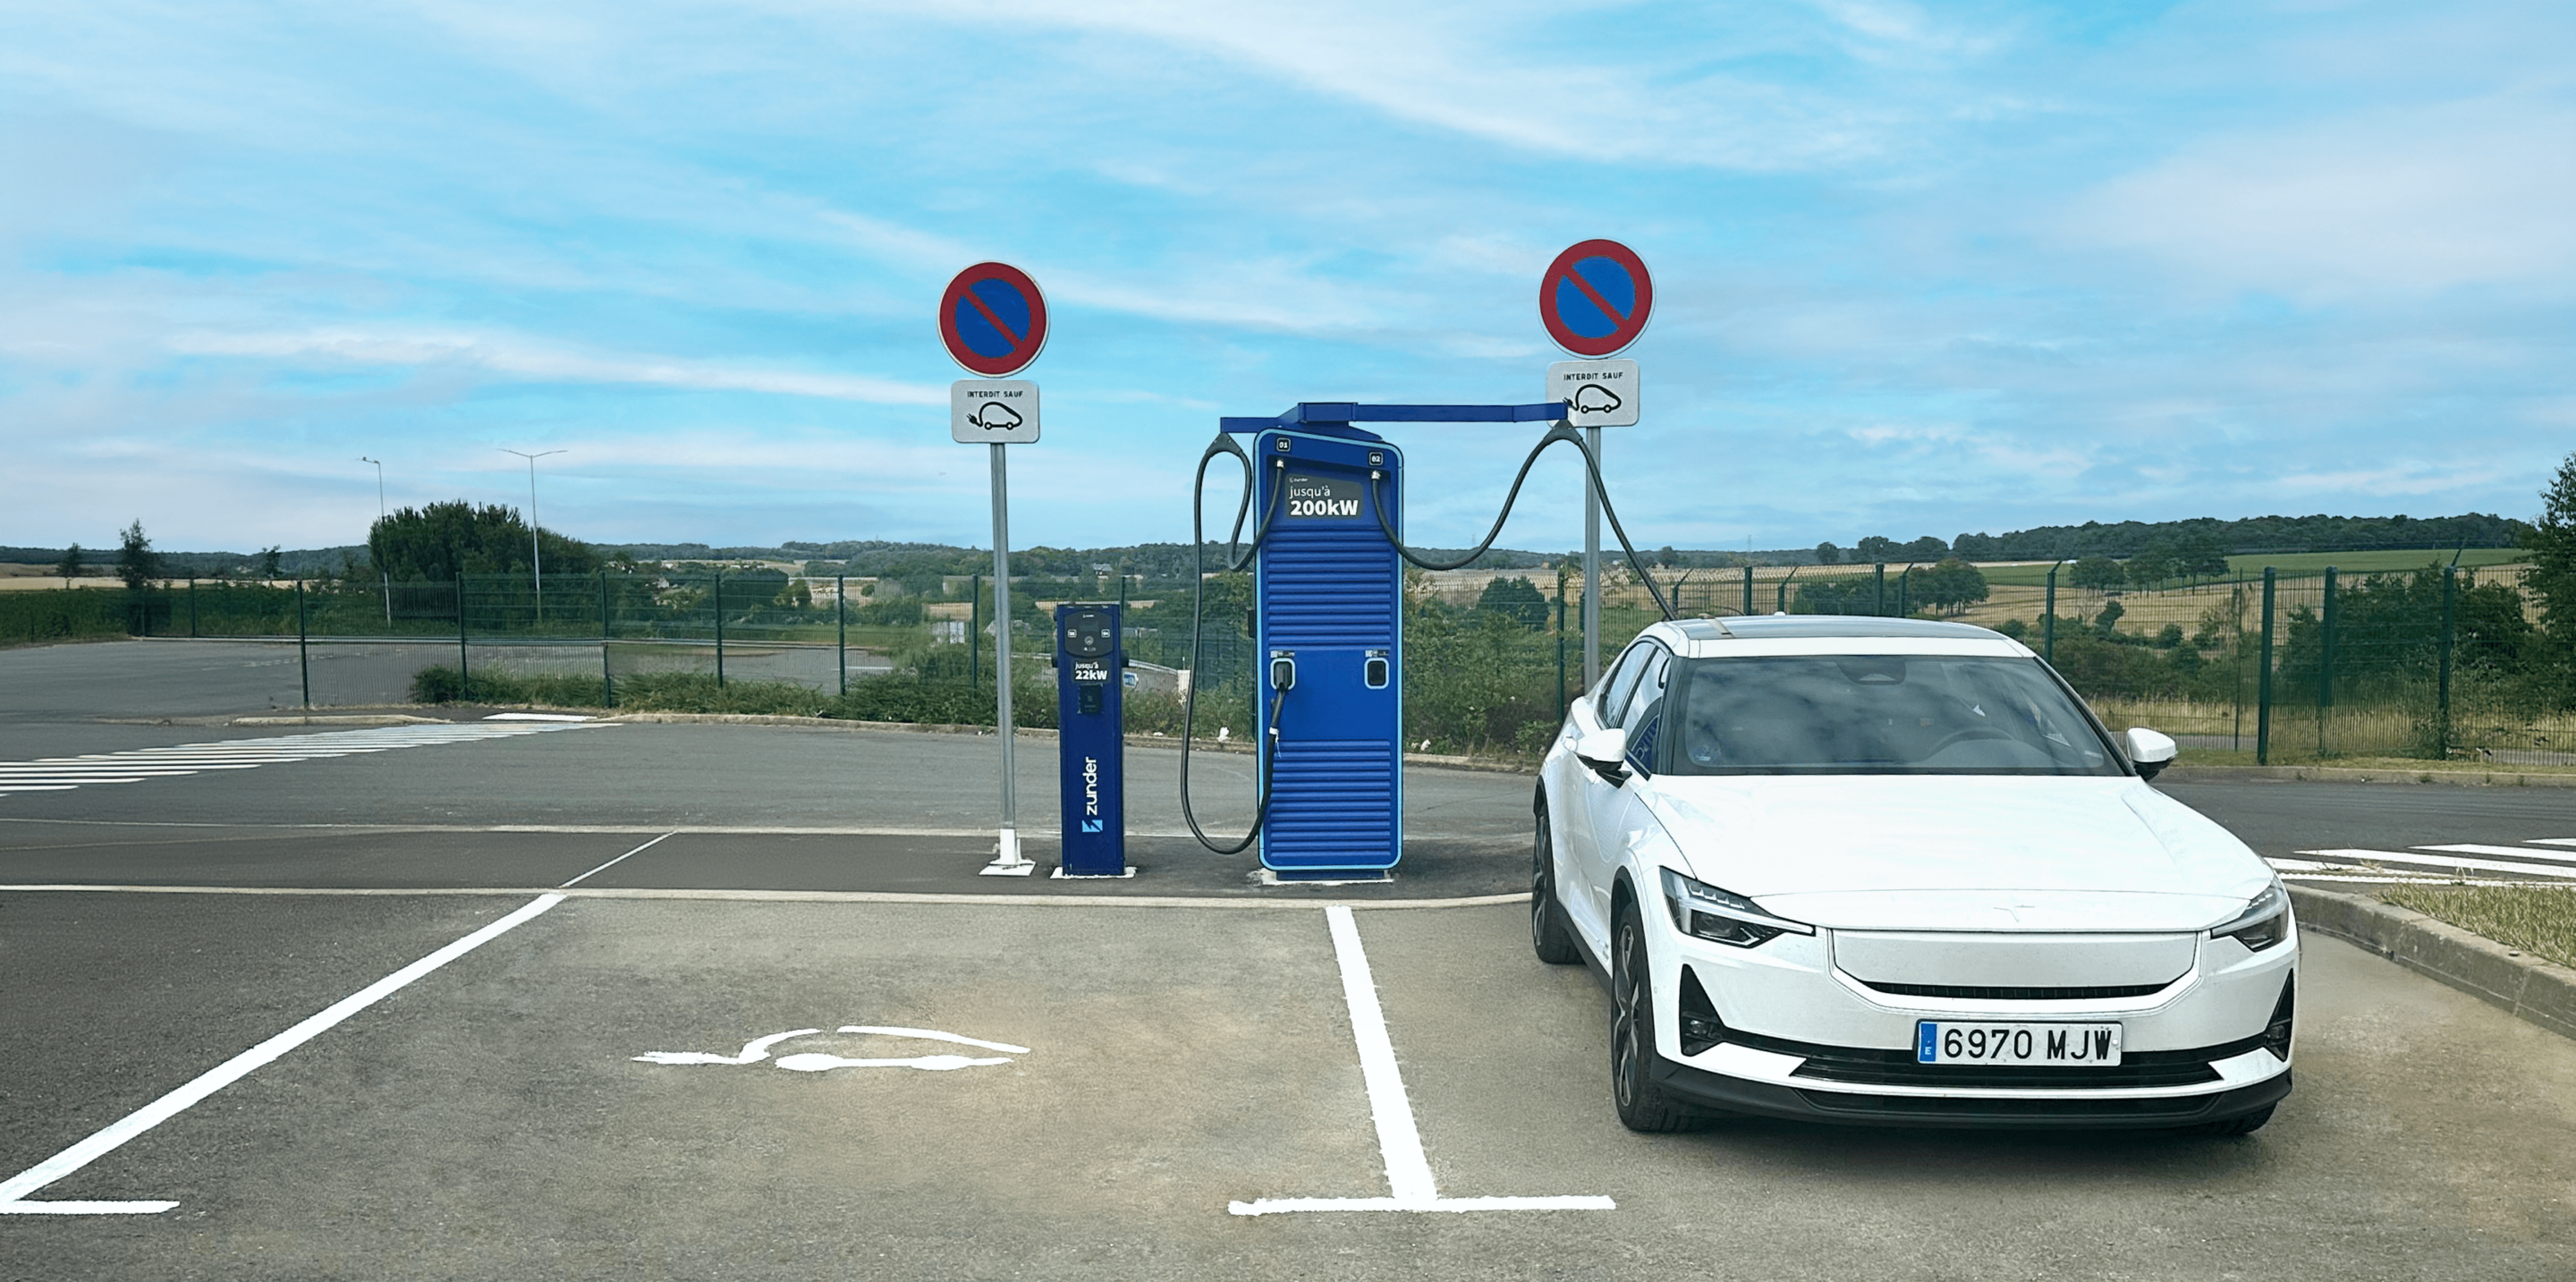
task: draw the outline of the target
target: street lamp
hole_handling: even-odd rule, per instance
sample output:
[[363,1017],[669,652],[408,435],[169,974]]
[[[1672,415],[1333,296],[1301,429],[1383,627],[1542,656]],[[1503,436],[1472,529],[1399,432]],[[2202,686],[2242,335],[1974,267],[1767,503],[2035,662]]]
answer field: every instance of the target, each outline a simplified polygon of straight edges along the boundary
[[[379,485],[379,528],[386,517],[386,508],[382,462],[369,457],[361,455],[358,461],[371,463],[377,468]],[[380,580],[383,586],[386,624],[390,627],[391,621],[389,575],[383,564],[379,562]]]
[[542,623],[542,564],[537,519],[535,459],[568,451],[561,449],[530,453],[504,448],[502,452],[512,453],[528,460],[531,494],[529,517],[531,536],[535,614],[538,622]]

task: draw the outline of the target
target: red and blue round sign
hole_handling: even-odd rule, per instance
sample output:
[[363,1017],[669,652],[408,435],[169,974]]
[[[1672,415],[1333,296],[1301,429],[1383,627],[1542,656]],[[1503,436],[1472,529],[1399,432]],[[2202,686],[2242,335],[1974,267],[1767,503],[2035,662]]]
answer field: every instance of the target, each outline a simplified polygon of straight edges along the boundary
[[1046,303],[1029,275],[1007,264],[986,261],[963,270],[948,284],[937,315],[941,337],[951,357],[967,371],[986,378],[1003,378],[1018,372],[1035,359],[1045,343],[1048,326]]
[[1542,280],[1539,303],[1541,317],[1551,338],[1572,355],[1595,359],[1610,357],[1633,342],[1642,332],[1650,317],[1653,299],[1652,280],[1642,259],[1625,245],[1605,238],[1574,244],[1555,257]]

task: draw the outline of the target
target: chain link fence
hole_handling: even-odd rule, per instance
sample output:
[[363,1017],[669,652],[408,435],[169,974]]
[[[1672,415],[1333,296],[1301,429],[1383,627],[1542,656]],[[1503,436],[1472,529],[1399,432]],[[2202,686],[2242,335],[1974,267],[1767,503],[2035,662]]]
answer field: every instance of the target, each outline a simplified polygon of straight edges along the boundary
[[[858,595],[859,581],[767,571],[470,575],[457,582],[186,583],[140,593],[68,592],[101,600],[45,617],[119,616],[132,634],[293,641],[310,706],[442,701],[794,711],[871,719],[991,723],[997,637],[1014,645],[1016,720],[1052,724],[1051,596],[1126,599],[1131,729],[1178,734],[1182,693],[1196,680],[1201,731],[1248,729],[1255,672],[1248,575],[1212,575],[1196,636],[1188,584],[1015,584],[1011,626],[995,628],[985,581],[966,579],[928,594]],[[1658,582],[1683,614],[1824,613],[1950,618],[2002,629],[2045,655],[2115,730],[2142,724],[2174,734],[2189,747],[2284,763],[2354,758],[2479,759],[2502,765],[2576,764],[2576,699],[2563,664],[2548,662],[2519,564],[2374,572],[2265,572],[2144,589],[2074,589],[2052,565],[1992,566],[1965,580],[1954,566],[1802,566],[1659,571]],[[1436,751],[1526,756],[1542,749],[1581,683],[1580,576],[1544,570],[1423,573],[1412,577],[1404,671],[1408,743]],[[1604,659],[1658,615],[1631,569],[1604,570]]]

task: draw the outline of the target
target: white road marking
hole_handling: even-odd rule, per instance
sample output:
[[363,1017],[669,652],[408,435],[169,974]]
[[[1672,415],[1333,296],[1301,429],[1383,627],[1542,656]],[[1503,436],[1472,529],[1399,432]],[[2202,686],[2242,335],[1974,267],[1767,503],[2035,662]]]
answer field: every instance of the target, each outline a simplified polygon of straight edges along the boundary
[[2525,847],[2477,844],[2446,844],[2414,847],[2413,849],[2474,855],[2488,855],[2537,860],[2565,866],[2571,874],[2576,874],[2576,855],[2555,850],[2533,850]]
[[770,1035],[747,1042],[739,1053],[731,1056],[706,1052],[648,1052],[632,1057],[635,1061],[671,1065],[746,1065],[767,1059],[769,1048],[782,1041],[818,1033],[820,1029],[806,1028]]
[[0,1214],[158,1214],[174,1208],[177,1202],[30,1201],[28,1196],[72,1174],[257,1069],[277,1059],[388,996],[561,903],[566,896],[549,893],[414,962],[232,1058],[15,1177],[0,1182]]
[[2300,850],[2297,854],[2341,864],[2394,864],[2520,874],[2559,879],[2576,879],[2576,866],[2473,858],[2452,855],[2361,849]]
[[2532,840],[2532,844],[2576,847],[2576,838],[2541,838]]
[[[1010,1058],[974,1058],[950,1053],[898,1058],[847,1058],[821,1052],[802,1052],[781,1057],[774,1062],[777,1068],[798,1072],[819,1072],[842,1068],[907,1068],[930,1071],[952,1071],[970,1067],[1003,1065],[1013,1062]],[[818,1034],[820,1029],[806,1028],[761,1037],[746,1043],[739,1054],[729,1056],[710,1052],[648,1052],[632,1057],[634,1061],[668,1065],[711,1065],[742,1066],[767,1060],[770,1048],[785,1040]],[[1022,1054],[1030,1053],[1028,1048],[927,1029],[880,1026],[840,1026],[839,1032],[883,1035],[948,1042]]]
[[1009,1057],[973,1058],[952,1054],[940,1054],[898,1059],[850,1059],[817,1052],[794,1054],[780,1058],[776,1063],[777,1068],[802,1072],[815,1072],[847,1067],[899,1067],[933,1071],[948,1071],[977,1066],[991,1066],[1013,1063]]
[[1229,1202],[1229,1214],[1245,1216],[1301,1212],[1462,1212],[1496,1210],[1612,1210],[1616,1203],[1607,1196],[1501,1197],[1442,1199],[1438,1195],[1400,1073],[1373,980],[1350,906],[1332,905],[1326,912],[1392,1197],[1377,1198],[1297,1198]]
[[666,832],[562,884],[557,889],[569,888],[604,870],[673,836],[677,832]]
[[212,770],[237,770],[284,762],[334,758],[455,742],[591,728],[603,723],[525,722],[496,725],[483,723],[394,726],[143,749],[0,763],[0,793],[69,790],[80,786],[136,783],[151,778],[177,777]]
[[1029,1048],[1005,1043],[994,1042],[933,1030],[903,1027],[875,1026],[841,1026],[838,1031],[844,1033],[877,1034],[919,1039],[936,1040],[972,1046],[1015,1054],[1031,1053]]

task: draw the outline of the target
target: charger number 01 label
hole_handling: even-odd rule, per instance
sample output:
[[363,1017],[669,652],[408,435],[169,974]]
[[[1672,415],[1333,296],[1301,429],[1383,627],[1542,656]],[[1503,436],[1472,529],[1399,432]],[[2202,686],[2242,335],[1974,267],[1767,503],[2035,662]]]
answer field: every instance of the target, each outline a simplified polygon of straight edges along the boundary
[[1916,1049],[1918,1064],[2034,1065],[2080,1067],[2116,1066],[2120,1062],[2122,1025],[2115,1023],[2026,1023],[1919,1021]]

